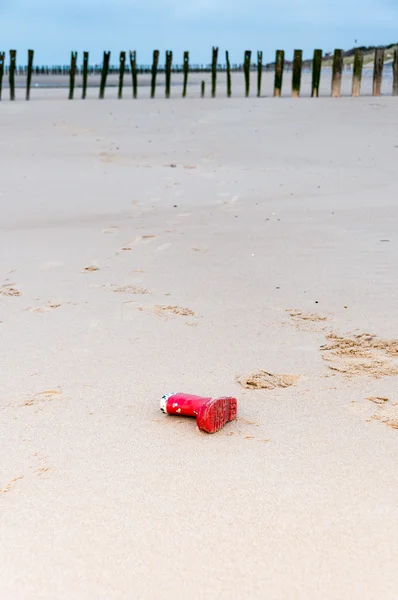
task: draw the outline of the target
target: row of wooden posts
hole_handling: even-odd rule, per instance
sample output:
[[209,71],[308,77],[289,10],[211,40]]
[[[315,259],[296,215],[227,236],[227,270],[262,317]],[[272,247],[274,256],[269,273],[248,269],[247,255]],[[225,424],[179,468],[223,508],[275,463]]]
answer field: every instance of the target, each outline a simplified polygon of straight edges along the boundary
[[[341,86],[344,63],[343,51],[338,49],[334,53],[332,67],[332,85],[331,93],[334,98],[341,96]],[[302,67],[303,65],[302,50],[295,50],[292,67],[292,97],[300,97]],[[378,97],[381,93],[382,77],[384,61],[384,50],[380,48],[375,51],[373,78],[373,95]],[[354,57],[352,89],[352,96],[360,96],[363,65],[363,51],[356,49]],[[318,98],[322,63],[322,50],[316,49],[314,53],[312,64],[312,81],[311,96]],[[275,63],[274,96],[280,98],[282,91],[283,74],[285,63],[285,52],[277,49]],[[99,98],[104,99],[110,61],[110,52],[104,52],[99,91]],[[9,79],[10,99],[15,100],[16,51],[11,49],[10,54]],[[69,76],[69,100],[74,99],[76,73],[77,69],[77,52],[72,52]],[[171,74],[173,54],[169,49],[166,53],[165,68],[165,97],[170,98]],[[132,80],[132,92],[133,98],[137,98],[138,79],[137,72],[136,51],[130,51],[129,55]],[[211,96],[215,98],[216,92],[218,54],[218,47],[213,47],[212,52],[211,75]],[[251,51],[247,50],[244,54],[244,62],[243,67],[245,82],[245,96],[250,95]],[[154,50],[151,72],[151,98],[155,98],[159,56],[159,50]],[[125,72],[126,52],[120,52],[120,60],[118,90],[118,98],[122,99]],[[28,50],[28,59],[26,93],[26,99],[29,101],[33,70],[34,50]],[[89,52],[84,52],[83,57],[82,98],[86,99],[87,89]],[[189,71],[189,54],[186,50],[183,59],[183,79],[182,96],[186,97]],[[260,50],[257,54],[257,97],[261,96],[261,89],[263,65],[263,55]],[[393,64],[393,95],[398,95],[398,51],[395,49]],[[231,68],[228,51],[226,51],[226,62],[227,96],[231,97],[232,93],[231,78]],[[0,52],[0,100],[2,91],[2,85],[5,62],[5,52]],[[205,81],[201,82],[201,96],[205,97]]]
[[[67,65],[47,66],[41,65],[34,65],[32,70],[33,76],[50,76],[69,77],[70,73],[70,64]],[[201,64],[189,63],[189,73],[206,73],[211,72],[211,64]],[[88,76],[100,75],[102,71],[102,64],[98,65],[88,64]],[[16,66],[15,75],[19,77],[27,76],[28,66],[20,64]],[[137,64],[137,74],[147,74],[151,73],[151,65],[145,64]],[[178,74],[183,72],[183,64],[172,63],[171,72]],[[109,75],[118,75],[120,69],[119,64],[110,64],[109,69]],[[243,71],[243,63],[233,63],[231,66],[231,72],[239,72]],[[274,71],[274,63],[262,65],[265,71]],[[227,69],[225,63],[218,63],[217,70],[223,72]],[[82,65],[77,64],[76,69],[76,75],[82,75],[83,70]],[[158,73],[165,73],[165,63],[159,63]],[[125,69],[125,74],[131,74],[130,64],[126,60]],[[9,71],[9,65],[5,63],[4,70],[4,75],[8,77]],[[256,69],[256,63],[251,63],[251,70]]]

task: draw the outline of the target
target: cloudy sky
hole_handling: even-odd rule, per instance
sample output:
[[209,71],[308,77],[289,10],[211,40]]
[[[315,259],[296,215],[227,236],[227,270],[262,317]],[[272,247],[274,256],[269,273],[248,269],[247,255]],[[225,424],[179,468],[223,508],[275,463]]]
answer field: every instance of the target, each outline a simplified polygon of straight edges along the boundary
[[222,54],[228,48],[233,62],[240,62],[244,49],[264,50],[264,61],[271,61],[276,48],[285,49],[289,57],[295,47],[303,48],[305,56],[310,57],[315,46],[329,52],[336,47],[349,48],[355,45],[355,39],[361,45],[382,44],[398,42],[398,0],[0,0],[0,50],[18,49],[18,63],[24,63],[28,47],[35,49],[35,64],[68,64],[70,50],[90,51],[90,63],[100,62],[103,49],[112,51],[112,63],[116,63],[119,50],[137,49],[139,63],[150,63],[152,49],[157,48],[163,52],[166,48],[173,49],[176,63],[185,49],[190,50],[191,62],[204,63],[210,61],[211,45],[218,45]]

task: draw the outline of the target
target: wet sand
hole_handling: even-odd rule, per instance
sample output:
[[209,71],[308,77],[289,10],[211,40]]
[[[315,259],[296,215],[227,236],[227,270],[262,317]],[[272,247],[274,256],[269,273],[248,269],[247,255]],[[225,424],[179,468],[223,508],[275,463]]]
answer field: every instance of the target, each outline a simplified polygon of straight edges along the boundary
[[[32,79],[31,100],[51,97],[53,99],[67,98],[69,86],[69,76],[59,75],[38,75],[34,74]],[[190,72],[188,78],[187,99],[198,99],[201,94],[201,82],[205,81],[206,96],[211,97],[211,72]],[[245,94],[245,84],[243,72],[231,72],[231,89],[233,98],[243,98]],[[262,73],[261,97],[272,97],[274,89],[274,71],[264,69]],[[146,100],[150,97],[151,77],[149,73],[139,73],[137,77],[138,85],[138,98]],[[319,93],[320,97],[331,97],[331,68],[323,66],[321,75]],[[363,70],[361,89],[361,96],[372,96],[373,66],[366,66]],[[183,86],[183,73],[171,73],[171,98],[177,98],[181,97]],[[88,83],[87,98],[98,98],[101,76],[97,74],[89,74]],[[382,95],[392,96],[392,71],[391,66],[385,64],[382,82]],[[119,81],[119,74],[109,74],[107,78],[106,98],[117,98]],[[301,97],[311,97],[311,69],[303,68],[301,83]],[[342,75],[342,85],[341,90],[342,96],[351,96],[352,88],[352,69],[346,68]],[[292,72],[291,68],[286,68],[283,75],[282,96],[287,98],[291,96]],[[226,98],[226,72],[219,71],[217,75],[217,95]],[[156,95],[160,98],[165,96],[165,72],[158,72],[156,80]],[[21,99],[25,98],[26,76],[16,76],[16,97]],[[125,99],[132,99],[132,81],[131,74],[125,72],[124,79],[123,94]],[[250,93],[254,98],[257,94],[257,72],[252,70],[250,76]],[[82,75],[78,74],[75,80],[75,100],[80,99],[82,94]],[[3,87],[4,87],[3,98],[7,99],[9,95],[8,84],[8,77],[4,76]],[[53,89],[62,88],[66,90],[62,93]]]
[[[60,91],[48,90],[31,102],[3,102],[0,107],[2,175],[0,185],[0,302],[1,376],[0,531],[1,597],[16,599],[203,598],[395,600],[397,587],[398,513],[396,498],[398,432],[395,425],[398,405],[395,342],[398,337],[397,137],[398,105],[394,98],[272,100],[255,98],[164,100],[67,102]],[[198,432],[194,420],[161,415],[160,396],[172,390],[209,395],[237,395],[240,417],[214,436]],[[256,384],[270,376],[255,376],[256,387],[242,384],[262,370],[271,375],[293,375],[288,386]]]

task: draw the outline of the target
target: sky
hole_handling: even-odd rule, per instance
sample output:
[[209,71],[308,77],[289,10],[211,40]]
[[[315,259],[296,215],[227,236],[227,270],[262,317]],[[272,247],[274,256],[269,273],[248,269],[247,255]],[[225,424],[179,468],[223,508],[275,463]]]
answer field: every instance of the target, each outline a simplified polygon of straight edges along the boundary
[[183,50],[190,50],[190,62],[202,64],[211,62],[211,46],[219,46],[219,62],[224,62],[225,50],[229,50],[231,62],[242,62],[244,50],[263,50],[265,62],[273,61],[275,49],[284,49],[288,60],[296,47],[303,49],[305,58],[311,58],[314,47],[329,52],[336,48],[348,49],[356,45],[374,45],[398,42],[398,0],[0,0],[0,50],[17,49],[18,64],[25,64],[28,47],[35,50],[35,64],[69,64],[71,50],[77,50],[79,64],[84,50],[90,51],[90,64],[101,63],[103,50],[111,50],[111,64],[117,64],[120,50],[136,49],[138,64],[150,64],[153,49],[160,49],[162,58],[166,49],[173,49],[174,63],[182,62]]

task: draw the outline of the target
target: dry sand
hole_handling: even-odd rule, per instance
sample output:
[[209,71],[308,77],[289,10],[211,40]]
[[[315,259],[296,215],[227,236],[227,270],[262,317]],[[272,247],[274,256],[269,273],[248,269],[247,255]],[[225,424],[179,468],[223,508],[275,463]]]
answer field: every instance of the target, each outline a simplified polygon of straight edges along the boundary
[[[67,102],[60,91],[47,91],[40,100],[1,104],[0,256],[1,422],[0,485],[0,597],[12,600],[204,599],[395,600],[397,595],[398,485],[397,376],[360,371],[349,377],[325,358],[324,345],[370,332],[383,342],[397,339],[398,102],[393,98],[271,100],[243,99]],[[215,435],[200,434],[193,420],[161,415],[159,397],[172,390],[211,395],[236,394],[240,418]],[[292,373],[301,377],[293,387],[243,390],[235,376],[261,371],[275,374]],[[366,398],[388,398],[381,406]]]

